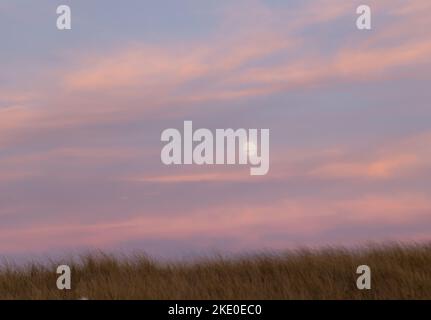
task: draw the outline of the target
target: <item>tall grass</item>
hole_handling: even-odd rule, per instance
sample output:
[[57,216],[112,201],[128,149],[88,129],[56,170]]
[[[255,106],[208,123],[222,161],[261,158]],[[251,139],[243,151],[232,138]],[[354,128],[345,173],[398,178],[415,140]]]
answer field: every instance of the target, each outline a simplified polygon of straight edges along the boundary
[[[0,270],[0,299],[79,299],[85,297],[89,299],[431,299],[431,245],[390,246],[377,246],[355,250],[340,249],[304,250],[292,251],[280,254],[265,254],[231,259],[220,257],[191,262],[160,263],[143,256],[120,258],[102,254],[87,255],[76,262],[71,262],[72,274],[72,290],[61,291],[56,288],[56,264],[42,265],[33,264],[26,267],[15,267],[11,265],[4,265]],[[358,290],[356,286],[356,268],[364,263],[372,269],[372,290]]]

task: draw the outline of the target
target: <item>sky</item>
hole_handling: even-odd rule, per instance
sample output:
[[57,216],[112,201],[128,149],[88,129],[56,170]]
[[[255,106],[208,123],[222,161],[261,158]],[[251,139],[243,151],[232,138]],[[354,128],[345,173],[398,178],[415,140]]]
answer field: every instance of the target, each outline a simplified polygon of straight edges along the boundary
[[[0,256],[14,259],[65,254],[97,249],[115,252],[143,251],[160,258],[182,257],[212,253],[233,253],[282,250],[308,246],[355,246],[371,242],[431,240],[431,2],[424,0],[380,0],[354,1],[334,0],[292,1],[237,0],[113,1],[2,0],[0,8]],[[199,128],[270,128],[270,172],[264,176],[250,176],[248,166],[166,166],[160,161],[161,132],[167,128],[180,128],[187,119]],[[59,31],[56,27],[56,7],[63,4],[71,5],[73,30]],[[357,30],[356,7],[366,2],[372,9],[372,30]]]

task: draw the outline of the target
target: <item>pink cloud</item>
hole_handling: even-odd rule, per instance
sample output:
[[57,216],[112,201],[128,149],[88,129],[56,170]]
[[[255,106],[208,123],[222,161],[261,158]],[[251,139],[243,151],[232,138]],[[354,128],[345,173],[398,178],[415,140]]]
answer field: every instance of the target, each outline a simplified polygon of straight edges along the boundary
[[[339,48],[329,55],[316,57],[313,37],[299,36],[297,31],[314,24],[329,23],[338,18],[352,15],[352,4],[337,0],[337,5],[324,0],[300,6],[295,14],[285,8],[274,10],[258,1],[246,4],[246,13],[241,10],[230,10],[223,13],[220,29],[206,39],[177,43],[150,45],[145,43],[124,44],[125,49],[114,49],[109,52],[78,53],[70,56],[70,67],[60,70],[45,72],[61,79],[54,94],[40,87],[37,97],[29,102],[27,98],[16,98],[24,104],[2,113],[0,130],[3,141],[13,134],[9,131],[17,130],[28,131],[31,135],[37,128],[54,129],[125,120],[154,109],[162,112],[173,105],[188,104],[191,109],[206,101],[234,100],[243,99],[323,85],[337,84],[341,81],[359,81],[380,79],[401,66],[415,66],[428,63],[431,50],[429,34],[417,32],[423,28],[406,27],[417,21],[417,15],[423,15],[421,8],[427,4],[421,1],[413,5],[401,3],[392,14],[402,16],[402,20],[396,19],[383,31],[375,30],[364,40],[342,43]],[[389,31],[400,28],[415,37],[402,40],[398,45],[385,46],[386,41],[393,41]],[[269,63],[255,64],[275,55],[290,57]],[[123,105],[127,99],[139,99],[142,103],[141,107]],[[375,4],[378,13],[391,6],[386,0],[383,5]],[[97,101],[84,98],[91,93],[98,97]],[[8,92],[1,92],[2,96],[8,96]],[[379,40],[371,47],[373,39]],[[14,96],[19,97],[20,93],[14,92]],[[46,74],[41,77],[46,81]]]
[[[4,252],[47,249],[46,248],[92,246],[100,248],[110,247],[125,239],[131,240],[161,238],[169,240],[203,237],[237,237],[252,247],[261,241],[261,236],[266,233],[284,233],[287,237],[283,244],[285,249],[289,245],[291,237],[310,238],[320,234],[324,234],[340,226],[352,224],[371,224],[375,226],[391,224],[403,224],[413,222],[420,218],[426,218],[431,208],[431,201],[424,195],[407,193],[394,195],[385,194],[337,200],[309,198],[300,200],[284,199],[265,206],[259,206],[244,204],[223,205],[192,212],[178,212],[174,215],[162,214],[158,216],[148,217],[137,215],[132,218],[107,221],[84,225],[72,221],[65,225],[36,225],[32,227],[13,230],[3,230],[0,234],[0,249]],[[411,237],[417,235],[412,232]]]
[[[431,51],[429,31],[428,1],[403,2],[399,7],[388,1],[376,3],[378,12],[395,7],[388,12],[397,18],[383,30],[375,29],[365,38],[339,44],[337,48],[326,54],[315,54],[314,36],[301,33],[304,28],[328,23],[354,13],[351,3],[330,0],[306,4],[295,14],[286,10],[273,10],[259,2],[243,2],[242,11],[232,10],[216,33],[203,40],[189,41],[185,43],[126,44],[123,49],[80,55],[76,51],[69,60],[71,67],[47,72],[59,76],[60,82],[53,90],[44,90],[44,83],[33,81],[36,93],[0,91],[0,99],[8,107],[0,109],[0,147],[20,147],[21,138],[26,137],[31,141],[44,142],[44,135],[61,138],[64,131],[79,132],[81,127],[117,123],[147,115],[156,110],[163,116],[181,115],[183,105],[192,108],[200,107],[202,102],[245,99],[318,86],[329,86],[347,82],[376,81],[390,77],[398,79],[406,74],[411,78],[428,75]],[[419,223],[430,214],[431,206],[427,196],[417,192],[398,192],[394,194],[370,194],[347,197],[339,196],[329,199],[322,196],[294,199],[287,193],[269,205],[256,206],[250,203],[223,204],[190,212],[174,208],[175,212],[161,212],[159,216],[148,216],[138,210],[133,217],[113,219],[86,224],[79,221],[78,212],[66,225],[44,221],[12,230],[0,226],[0,251],[11,252],[56,247],[71,247],[83,245],[105,246],[128,240],[147,238],[181,239],[203,235],[209,237],[229,236],[238,237],[250,246],[259,242],[264,233],[285,233],[302,238],[328,232],[346,223],[387,224]],[[429,172],[431,157],[431,140],[428,132],[421,135],[369,149],[365,155],[337,146],[333,149],[301,150],[296,153],[280,151],[268,177],[259,178],[259,182],[288,182],[290,178],[318,179],[345,179],[366,184],[380,180],[401,179],[423,172]],[[107,163],[119,163],[139,156],[140,152],[133,148],[86,146],[63,146],[45,152],[29,150],[23,155],[1,155],[0,182],[4,184],[40,176],[41,163],[48,165],[78,163],[77,171]],[[121,181],[166,184],[213,182],[222,183],[251,181],[247,170],[239,171],[202,170],[198,172],[178,172],[169,176],[154,171],[127,177]],[[11,214],[2,207],[0,214]],[[157,154],[158,150],[148,150],[144,152]],[[397,73],[404,66],[410,70]],[[135,99],[140,103],[130,104]]]
[[127,181],[145,182],[162,183],[166,183],[170,184],[175,183],[200,182],[229,182],[250,181],[248,172],[216,172],[218,173],[210,172],[205,173],[178,174],[157,176],[144,177],[140,178],[138,177],[128,178]]
[[337,178],[347,177],[350,178],[388,178],[402,174],[404,171],[416,166],[419,162],[417,156],[408,154],[404,155],[398,155],[394,157],[383,158],[370,161],[356,162],[338,162],[326,164],[311,171],[310,174],[313,176]]

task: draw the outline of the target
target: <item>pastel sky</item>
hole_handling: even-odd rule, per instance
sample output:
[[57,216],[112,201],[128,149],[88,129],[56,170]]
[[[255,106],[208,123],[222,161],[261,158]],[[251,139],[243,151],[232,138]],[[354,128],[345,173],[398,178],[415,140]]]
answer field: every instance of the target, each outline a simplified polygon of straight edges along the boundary
[[[286,249],[300,246],[355,245],[373,241],[431,241],[431,2],[427,0],[369,0],[365,1],[325,0],[236,0],[115,1],[1,0],[0,9],[0,255],[10,257],[63,254],[91,249],[124,252],[140,250],[159,257],[173,257],[216,252],[228,253]],[[192,120],[195,127],[210,128],[269,128],[271,135],[270,171],[267,176],[252,177],[245,166],[164,166],[160,159],[160,133],[167,128],[181,128],[184,120]],[[364,2],[372,7],[372,31],[359,31],[356,27],[356,7]],[[72,10],[72,31],[56,30],[56,7],[68,3]]]

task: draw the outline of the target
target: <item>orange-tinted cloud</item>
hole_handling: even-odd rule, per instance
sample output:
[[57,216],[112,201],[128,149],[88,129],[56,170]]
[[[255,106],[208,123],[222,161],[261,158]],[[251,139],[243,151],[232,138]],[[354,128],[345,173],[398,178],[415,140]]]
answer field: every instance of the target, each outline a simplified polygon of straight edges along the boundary
[[387,158],[378,159],[370,161],[354,162],[339,162],[326,164],[311,171],[310,174],[314,176],[337,178],[375,178],[389,178],[403,173],[404,171],[416,166],[419,162],[416,155],[410,155],[402,155],[390,156]]

